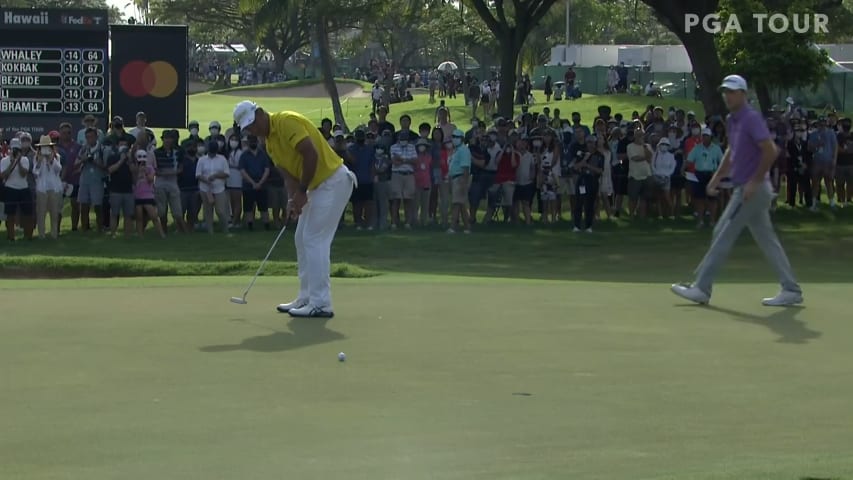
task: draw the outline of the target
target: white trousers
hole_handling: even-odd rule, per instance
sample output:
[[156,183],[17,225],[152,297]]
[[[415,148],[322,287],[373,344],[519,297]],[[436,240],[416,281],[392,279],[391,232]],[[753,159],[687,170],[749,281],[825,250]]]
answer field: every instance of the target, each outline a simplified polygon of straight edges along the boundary
[[356,181],[355,175],[343,165],[330,177],[307,194],[308,200],[299,218],[295,234],[295,241],[298,265],[298,276],[300,283],[299,300],[307,300],[313,306],[331,308],[330,275],[330,248],[341,217],[350,198]]

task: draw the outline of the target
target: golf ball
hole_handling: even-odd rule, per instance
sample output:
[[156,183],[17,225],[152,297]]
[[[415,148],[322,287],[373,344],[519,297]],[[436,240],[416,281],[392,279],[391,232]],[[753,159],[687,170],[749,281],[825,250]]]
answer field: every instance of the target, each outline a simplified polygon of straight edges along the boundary
[[338,352],[338,359],[340,362],[344,362],[346,359],[346,355],[344,352],[340,352],[339,354]]

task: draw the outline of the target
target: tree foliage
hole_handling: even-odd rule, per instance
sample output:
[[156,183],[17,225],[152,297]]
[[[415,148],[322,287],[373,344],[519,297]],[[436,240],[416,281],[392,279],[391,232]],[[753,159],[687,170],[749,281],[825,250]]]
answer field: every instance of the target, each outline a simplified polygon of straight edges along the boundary
[[498,102],[498,110],[504,117],[511,117],[513,112],[513,97],[516,80],[516,68],[522,48],[529,35],[555,4],[557,0],[514,0],[510,3],[500,0],[469,0],[471,5],[476,11],[482,20],[495,37],[501,52],[501,87]]
[[311,27],[306,11],[311,0],[285,0],[273,2],[251,2],[236,0],[151,0],[149,14],[154,23],[186,23],[190,28],[190,37],[199,44],[242,43],[253,49],[257,46],[263,47],[271,52],[275,58],[276,70],[281,71],[286,60],[300,49],[308,45]]
[[739,19],[742,32],[727,32],[717,37],[718,54],[722,61],[723,73],[738,73],[746,78],[756,92],[763,111],[769,110],[771,101],[769,90],[778,88],[806,87],[817,84],[825,80],[829,72],[828,68],[830,61],[826,52],[815,47],[818,37],[813,28],[803,34],[795,32],[792,24],[787,31],[778,33],[770,31],[765,21],[762,33],[758,32],[759,23],[753,20],[753,14],[769,14],[780,13],[792,18],[794,14],[814,14],[819,2],[812,0],[782,0],[773,2],[772,10],[768,9],[767,2],[756,0],[724,0],[721,4],[721,15],[724,19],[734,15]]

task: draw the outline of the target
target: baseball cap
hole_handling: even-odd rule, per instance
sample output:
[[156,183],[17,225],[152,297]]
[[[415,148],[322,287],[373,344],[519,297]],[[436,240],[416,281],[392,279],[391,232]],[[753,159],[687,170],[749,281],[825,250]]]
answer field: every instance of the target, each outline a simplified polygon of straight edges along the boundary
[[459,129],[457,129],[452,132],[452,137],[460,138],[464,138],[464,136],[465,136],[463,131]]
[[199,124],[200,123],[196,120],[193,120],[188,123],[188,128],[192,128],[194,127],[198,128]]
[[9,147],[13,149],[18,148],[16,149],[21,149],[21,142],[19,138],[12,138],[9,143]]
[[255,120],[255,113],[258,107],[253,101],[244,100],[236,105],[233,114],[234,120],[241,129],[245,128],[252,124]]
[[146,115],[144,111],[140,111],[136,113],[136,117],[146,117]]
[[341,130],[336,130],[333,135],[335,137],[342,137],[344,136],[344,132]]
[[724,78],[722,83],[720,86],[721,89],[730,90],[738,90],[747,91],[748,89],[747,83],[745,79],[739,75],[729,75]]
[[671,143],[668,137],[662,137],[659,142],[659,145],[664,144],[670,146],[671,146]]
[[686,115],[689,117],[695,117],[695,112],[691,110],[692,111],[688,111]]
[[710,128],[706,127],[704,128],[702,128],[701,133],[704,137],[706,135],[708,136],[712,136],[712,132]]
[[211,129],[216,128],[221,130],[221,124],[217,121],[215,120],[209,123],[209,129]]

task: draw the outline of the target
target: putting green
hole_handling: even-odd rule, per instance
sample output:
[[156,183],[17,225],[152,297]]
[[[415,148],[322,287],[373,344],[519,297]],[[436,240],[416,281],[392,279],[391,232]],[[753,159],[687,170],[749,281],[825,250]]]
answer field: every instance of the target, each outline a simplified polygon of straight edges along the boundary
[[[243,290],[247,277],[0,282],[5,305],[0,331],[0,406],[0,479],[19,479],[381,479],[759,479],[836,478],[853,473],[850,366],[853,362],[847,284],[809,284],[805,309],[767,310],[756,301],[776,287],[749,283],[718,286],[713,308],[684,306],[661,285],[593,282],[528,281],[391,274],[369,279],[333,281],[338,316],[331,320],[293,320],[272,312],[273,305],[292,296],[294,279],[265,277],[250,294],[248,306],[231,305],[227,299]],[[336,361],[338,351],[348,354],[346,363]]]

